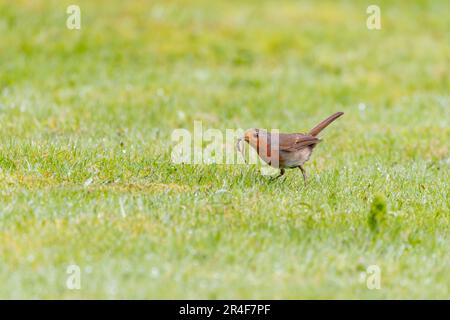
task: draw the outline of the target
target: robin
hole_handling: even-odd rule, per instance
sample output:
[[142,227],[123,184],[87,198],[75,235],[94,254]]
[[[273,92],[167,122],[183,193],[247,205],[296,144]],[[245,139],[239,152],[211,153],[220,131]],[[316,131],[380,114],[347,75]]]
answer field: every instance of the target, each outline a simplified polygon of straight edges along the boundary
[[338,118],[344,114],[343,112],[337,112],[324,120],[317,125],[306,134],[300,133],[293,133],[289,134],[281,133],[270,133],[261,129],[253,128],[245,131],[243,138],[239,139],[237,145],[237,149],[241,152],[239,144],[241,140],[246,141],[251,147],[255,149],[261,159],[272,167],[280,169],[280,174],[276,178],[283,176],[286,168],[298,168],[302,171],[303,178],[306,184],[307,176],[303,165],[310,157],[315,146],[321,141],[317,136],[320,132]]

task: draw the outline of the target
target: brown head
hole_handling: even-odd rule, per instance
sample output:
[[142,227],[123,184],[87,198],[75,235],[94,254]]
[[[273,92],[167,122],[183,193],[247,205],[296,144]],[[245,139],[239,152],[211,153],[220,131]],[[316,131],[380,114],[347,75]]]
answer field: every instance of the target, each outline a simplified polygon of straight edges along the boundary
[[242,137],[238,139],[236,146],[238,151],[241,152],[245,160],[244,148],[241,149],[240,145],[241,141],[245,141],[246,142],[255,149],[256,149],[257,151],[261,132],[261,130],[256,128],[252,128],[245,131]]
[[246,130],[242,139],[251,145],[252,147],[256,147],[258,144],[259,137],[260,133],[260,129],[255,128],[251,128],[251,129]]
[[241,150],[240,146],[240,142],[243,140],[248,143],[254,147],[256,147],[258,143],[259,133],[259,129],[253,128],[245,131],[242,137],[237,140],[237,142],[236,146],[238,151],[242,153],[243,149]]
[[255,150],[261,159],[267,163],[271,163],[271,143],[270,145],[271,138],[267,131],[255,128],[245,130],[243,137],[238,140],[237,146],[238,151],[241,152],[245,159],[244,149],[240,150],[239,145],[240,141],[244,140],[246,142]]

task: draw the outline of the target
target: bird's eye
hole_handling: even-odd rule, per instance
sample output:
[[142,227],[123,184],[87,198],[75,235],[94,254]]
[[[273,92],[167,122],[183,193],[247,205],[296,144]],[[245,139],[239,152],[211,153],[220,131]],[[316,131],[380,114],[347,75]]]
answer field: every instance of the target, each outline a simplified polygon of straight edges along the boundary
[[257,132],[256,130],[253,135],[254,135],[255,138],[258,138],[259,134],[258,130]]

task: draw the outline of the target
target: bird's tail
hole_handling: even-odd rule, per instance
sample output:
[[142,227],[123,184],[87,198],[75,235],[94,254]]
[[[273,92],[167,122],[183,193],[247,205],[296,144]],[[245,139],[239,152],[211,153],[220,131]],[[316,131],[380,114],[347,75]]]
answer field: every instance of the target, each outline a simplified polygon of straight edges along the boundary
[[310,130],[309,134],[312,136],[316,136],[325,128],[335,120],[344,114],[343,112],[338,112],[330,116],[321,122],[312,129]]

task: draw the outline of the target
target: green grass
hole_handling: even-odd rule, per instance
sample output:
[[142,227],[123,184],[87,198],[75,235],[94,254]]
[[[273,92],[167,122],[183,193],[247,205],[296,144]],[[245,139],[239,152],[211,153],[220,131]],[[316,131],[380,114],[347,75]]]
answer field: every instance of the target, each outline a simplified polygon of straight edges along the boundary
[[[449,73],[450,49],[448,38],[450,10],[449,1],[378,1],[382,16],[382,30],[370,32],[366,27],[366,1],[76,1],[81,6],[82,26],[80,31],[66,29],[66,7],[74,1],[0,1],[0,298],[370,298],[450,298],[449,185],[450,152]],[[172,165],[170,135],[175,128],[192,129],[194,120],[203,121],[203,128],[278,128],[284,132],[305,131],[336,110],[346,114],[326,130],[307,167],[310,178],[305,188],[299,170],[288,171],[285,178],[274,181],[260,175],[258,167],[247,165]],[[369,290],[359,276],[370,264],[381,267],[381,290]],[[81,267],[81,290],[68,290],[66,268],[73,263]]]

